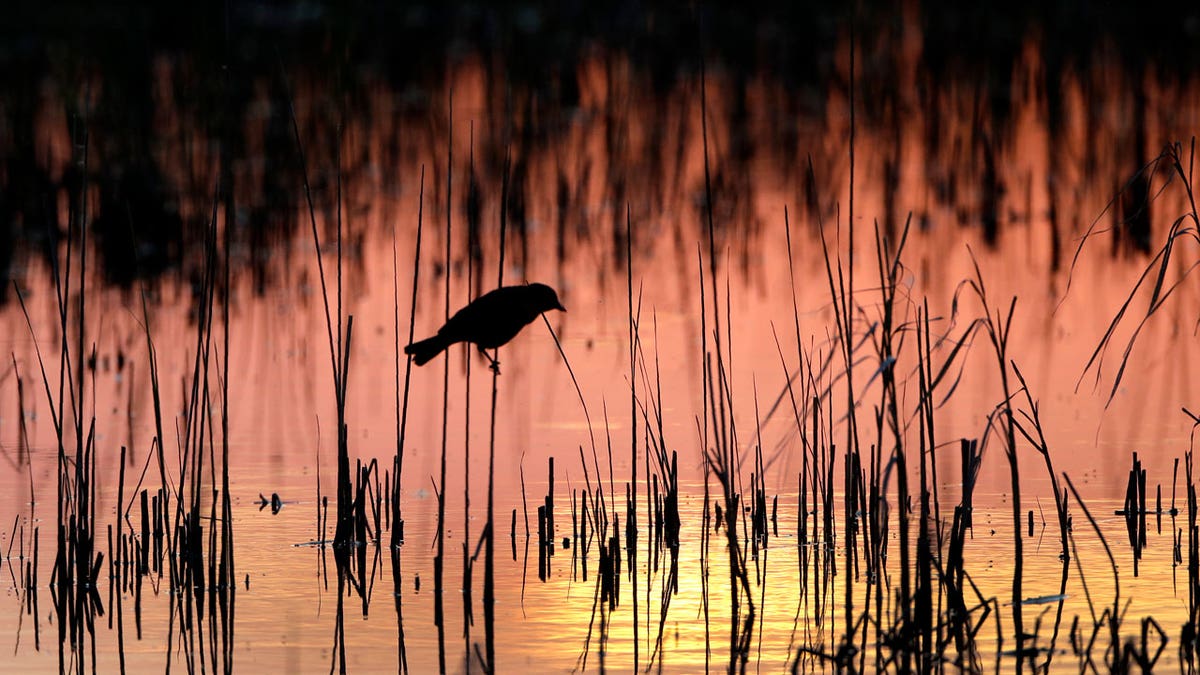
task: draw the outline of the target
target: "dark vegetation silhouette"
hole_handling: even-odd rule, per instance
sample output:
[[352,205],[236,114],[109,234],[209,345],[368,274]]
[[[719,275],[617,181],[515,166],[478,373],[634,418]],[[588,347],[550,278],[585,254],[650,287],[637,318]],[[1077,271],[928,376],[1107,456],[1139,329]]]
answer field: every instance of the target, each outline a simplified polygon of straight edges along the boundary
[[[739,673],[758,667],[768,603],[776,603],[775,550],[795,545],[800,584],[786,661],[793,672],[827,668],[850,672],[984,672],[1011,660],[1018,670],[1152,670],[1173,642],[1182,668],[1194,673],[1200,659],[1200,534],[1190,441],[1184,460],[1186,505],[1151,503],[1148,473],[1135,454],[1122,510],[1136,576],[1152,516],[1168,524],[1189,618],[1175,635],[1151,617],[1130,621],[1117,556],[1071,478],[1055,469],[1037,398],[1009,345],[1019,302],[990,295],[978,264],[954,292],[952,316],[931,317],[928,300],[905,295],[906,253],[914,218],[882,221],[867,237],[857,222],[855,140],[861,123],[856,42],[861,23],[851,29],[848,217],[825,222],[823,208],[813,209],[833,320],[824,343],[804,343],[791,268],[794,346],[772,327],[784,383],[771,405],[760,407],[758,381],[750,392],[736,388],[731,325],[740,320],[729,289],[738,266],[723,246],[741,213],[726,208],[747,177],[710,145],[708,79],[701,60],[698,108],[704,175],[696,251],[700,350],[695,439],[666,438],[668,399],[697,393],[662,390],[655,312],[644,310],[635,275],[635,240],[649,236],[627,198],[612,227],[626,286],[630,448],[626,473],[614,469],[610,414],[604,409],[605,456],[567,353],[544,312],[564,307],[545,284],[503,287],[507,238],[524,244],[528,212],[518,196],[531,178],[520,154],[534,144],[529,125],[502,134],[497,287],[450,317],[454,159],[446,146],[446,256],[441,261],[448,321],[435,337],[415,343],[410,322],[406,363],[420,365],[460,341],[495,351],[541,315],[576,389],[589,430],[577,464],[551,459],[533,533],[526,513],[526,556],[535,537],[539,583],[589,583],[592,608],[577,667],[626,668],[611,651],[617,621],[632,621],[634,670],[668,668],[673,599],[687,575],[699,576],[705,666]],[[52,270],[55,354],[32,343],[54,430],[55,533],[51,582],[59,672],[94,672],[100,619],[107,614],[124,671],[124,603],[132,600],[137,639],[142,639],[143,588],[164,595],[168,614],[166,670],[235,672],[236,581],[229,467],[229,390],[244,384],[229,368],[232,253],[245,233],[217,224],[238,222],[228,163],[206,190],[207,217],[197,227],[203,246],[190,248],[172,233],[150,236],[144,219],[178,225],[162,207],[159,180],[134,171],[99,192],[106,219],[88,219],[92,118],[72,117],[72,159],[83,178],[73,178],[65,234],[40,217]],[[337,431],[334,537],[327,538],[328,502],[318,473],[317,538],[321,584],[330,585],[325,552],[332,551],[337,592],[330,671],[347,672],[351,602],[367,617],[388,531],[399,672],[407,672],[403,556],[429,554],[405,548],[401,501],[411,367],[401,382],[399,286],[392,286],[396,449],[392,470],[355,458],[347,406],[354,320],[342,303],[348,233],[342,181],[356,178],[338,135],[313,173],[285,68],[274,81],[287,101],[279,179],[287,192],[302,192],[319,275],[335,402]],[[121,447],[117,498],[105,550],[96,487],[96,455],[117,450],[95,434],[97,362],[87,285],[95,251],[120,261],[118,283],[138,284],[155,428],[149,447]],[[1135,251],[1150,250],[1146,269],[1082,370],[1097,375],[1119,325],[1135,322],[1112,383],[1113,393],[1125,376],[1137,338],[1196,268],[1181,245],[1198,239],[1193,148],[1174,143],[1141,169],[1115,199]],[[502,672],[511,667],[496,640],[495,476],[499,371],[493,368],[485,523],[477,539],[464,542],[463,648],[458,656],[468,671]],[[193,333],[182,351],[184,401],[171,454],[164,424],[148,279],[154,266],[186,265],[195,273]],[[1013,559],[1014,578],[1005,598],[984,596],[974,578],[975,488],[985,451],[998,445],[1009,470],[1012,541],[999,544]],[[1033,512],[1021,489],[1031,480],[1048,482],[1054,498],[1059,592],[1031,599],[1023,590]],[[985,350],[999,377],[983,395],[992,406],[975,438],[944,438],[941,406],[958,391],[971,349]],[[30,503],[29,530],[13,527],[5,557],[40,650],[39,529]],[[435,594],[439,668],[449,671],[442,566],[448,520],[446,423],[451,407],[448,357],[443,380],[441,472],[438,478]],[[1155,254],[1147,201],[1170,190],[1182,191],[1184,208]],[[787,449],[802,459],[795,476],[778,467],[781,451],[763,447],[763,426],[791,414]],[[1085,536],[1103,546],[1112,600],[1087,583],[1097,568],[1082,564],[1078,544]],[[484,644],[472,640],[471,564],[483,554]],[[983,174],[984,240],[993,241],[999,188],[993,166]],[[410,317],[417,314],[425,188],[421,171]],[[326,175],[333,236],[318,227],[315,174]],[[679,487],[680,453],[703,464],[703,486]],[[1089,611],[1066,622],[1067,588],[1077,577]],[[468,259],[476,263],[478,237],[487,233],[468,207]],[[770,241],[793,247],[792,223],[786,206]],[[112,234],[112,209],[123,202],[135,224]],[[13,382],[24,402],[23,378],[15,354],[0,383]],[[473,153],[467,203],[496,196],[476,183]],[[871,279],[856,279],[854,257],[874,254]],[[19,463],[35,480],[22,417]],[[810,159],[803,180],[820,193],[825,178]],[[957,458],[960,475],[938,476],[940,454]],[[143,464],[137,483],[126,493],[126,465]],[[981,138],[975,151],[990,163],[993,139]],[[755,428],[747,429],[735,412],[753,407]],[[1151,297],[1143,314],[1129,309],[1141,292]],[[1026,449],[1035,451],[1042,467],[1017,462]],[[13,285],[31,333],[33,329],[20,284]],[[557,560],[560,525],[571,562]],[[630,177],[612,176],[613,189],[632,191]],[[795,519],[795,531],[780,533],[780,512]],[[783,484],[796,486],[794,504],[781,503]],[[570,494],[570,537],[565,526],[563,485]],[[516,558],[516,508],[509,525],[513,562]],[[475,272],[468,266],[467,293],[477,295]],[[682,546],[699,547],[699,560],[681,556]],[[717,45],[739,31],[707,36]],[[718,583],[726,608],[711,602]],[[655,333],[652,356],[642,339]]]
[[[526,263],[536,206],[550,199],[561,265],[577,244],[601,244],[615,269],[621,268],[621,204],[632,204],[643,221],[695,208],[680,196],[705,187],[686,180],[674,164],[698,134],[689,126],[673,128],[678,109],[696,106],[695,61],[684,47],[694,41],[697,23],[664,10],[627,7],[625,13],[578,3],[539,2],[412,13],[404,3],[315,4],[311,12],[270,12],[257,5],[181,7],[167,3],[117,9],[70,1],[50,10],[33,2],[12,9],[0,31],[0,85],[0,277],[18,276],[33,258],[48,262],[66,236],[58,202],[86,185],[95,190],[94,265],[108,282],[130,290],[138,279],[198,282],[204,267],[187,253],[203,246],[212,167],[189,144],[220,141],[229,167],[254,167],[222,175],[238,202],[230,243],[247,253],[230,258],[234,277],[249,275],[260,292],[289,282],[272,262],[284,243],[307,236],[297,163],[288,160],[293,143],[287,91],[276,74],[277,54],[285,55],[291,80],[342,91],[349,103],[340,120],[316,114],[299,122],[315,157],[330,158],[338,123],[383,131],[373,141],[386,165],[446,162],[439,139],[426,143],[398,129],[446,130],[430,118],[437,95],[408,97],[412,87],[445,88],[463,44],[471,45],[488,81],[482,121],[489,125],[468,190],[476,210],[482,194],[497,195],[505,149],[497,126],[507,118],[515,153],[506,210],[511,218],[516,263]],[[921,3],[909,20],[891,3],[859,3],[858,87],[867,101],[856,124],[880,142],[880,170],[855,179],[881,187],[884,234],[894,241],[906,216],[900,179],[912,146],[920,153],[929,200],[913,216],[925,228],[935,206],[952,211],[962,227],[979,228],[988,244],[1000,245],[1006,231],[1028,220],[1027,186],[996,169],[1013,148],[1022,60],[1030,36],[1043,64],[1033,85],[1043,106],[1050,175],[1079,171],[1107,190],[1151,159],[1160,131],[1182,135],[1167,104],[1155,107],[1143,84],[1150,74],[1170,92],[1192,80],[1200,67],[1189,30],[1200,18],[1193,4],[1153,13],[1124,3],[1098,9],[1071,2],[972,7],[943,2]],[[717,219],[717,226],[752,244],[770,225],[753,206],[763,188],[753,170],[762,161],[778,168],[784,193],[829,217],[834,196],[813,191],[806,165],[831,182],[844,174],[843,152],[824,141],[831,128],[810,129],[829,114],[828,103],[849,89],[844,72],[830,64],[853,6],[831,1],[760,6],[713,0],[694,7],[707,58],[722,66],[722,96],[708,102],[719,137],[710,185],[718,207],[737,217]],[[103,79],[92,95],[93,159],[85,168],[52,160],[45,151],[48,135],[66,142],[58,102],[42,95],[49,87],[77,97],[91,75]],[[1134,115],[1109,143],[1070,148],[1070,99],[1062,85],[1064,77],[1093,71],[1111,78],[1080,81],[1087,110],[1121,105]],[[567,145],[573,118],[584,105],[580,65],[598,53],[605,77],[616,82],[600,108],[582,110],[604,122],[602,153],[581,152]],[[1113,252],[1150,252],[1149,193],[1136,180],[1120,204]],[[1050,184],[1054,270],[1070,252],[1072,219],[1087,220],[1068,191]],[[920,33],[915,93],[900,86],[899,58],[908,28]],[[347,184],[375,183],[371,156],[358,150],[341,158]],[[587,218],[587,182],[600,179],[612,192],[611,218]],[[316,208],[332,209],[336,180],[325,174],[311,176]],[[633,120],[645,125],[650,144],[639,144],[614,129]],[[371,101],[399,99],[394,117],[380,119]],[[541,185],[531,167],[555,165],[552,188]],[[676,238],[688,242],[703,234],[690,218]],[[929,112],[912,131],[905,126],[914,108]],[[754,83],[761,77],[770,83],[763,106]],[[395,190],[397,178],[383,177],[376,191]],[[969,132],[946,133],[957,123]],[[12,299],[6,283],[0,303]]]

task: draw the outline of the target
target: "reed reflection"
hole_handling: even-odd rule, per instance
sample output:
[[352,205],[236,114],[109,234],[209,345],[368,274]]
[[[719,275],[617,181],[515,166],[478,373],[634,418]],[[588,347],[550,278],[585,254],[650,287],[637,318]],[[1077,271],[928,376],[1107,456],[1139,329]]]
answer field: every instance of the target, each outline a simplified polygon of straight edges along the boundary
[[[1120,107],[1128,88],[1099,91],[1100,74],[1057,67],[1026,36],[1000,59],[1009,101],[994,87],[922,62],[930,55],[882,28],[835,44],[812,116],[792,115],[807,90],[785,79],[736,68],[695,77],[646,71],[617,47],[573,59],[553,97],[534,85],[498,92],[498,64],[474,53],[456,62],[423,104],[400,103],[392,84],[371,73],[347,78],[335,94],[314,63],[234,73],[209,128],[189,86],[189,59],[159,61],[152,86],[103,72],[69,123],[45,113],[47,154],[14,150],[24,193],[42,209],[18,207],[32,253],[4,315],[13,361],[0,393],[20,418],[12,493],[55,504],[55,555],[41,572],[50,578],[60,671],[126,655],[122,602],[133,598],[137,636],[176,668],[224,670],[271,649],[260,613],[236,610],[238,570],[260,575],[269,622],[301,636],[292,654],[325,654],[338,672],[393,659],[397,671],[610,668],[712,669],[981,670],[1008,661],[1042,670],[1193,664],[1199,582],[1189,423],[1173,411],[1196,394],[1186,355],[1195,212],[1191,150],[1175,144],[1141,171],[1158,108],[1145,105],[1131,138],[1090,118],[1091,105]],[[1185,457],[1188,532],[1149,533],[1146,471]],[[1136,458],[1124,508],[1135,577],[1118,573],[1112,523],[1092,516],[1112,495],[1113,461],[1152,432],[1156,445]],[[272,504],[271,526],[239,519],[237,493],[253,495],[267,476],[289,495],[311,490],[316,466],[316,525]],[[33,508],[11,541],[32,547],[15,616],[37,615],[38,530]],[[470,348],[505,348],[505,376],[472,389]],[[368,612],[388,541],[395,619]],[[1056,545],[1034,545],[1033,508],[1044,496],[1055,504]],[[51,424],[30,429],[25,381],[40,380]],[[338,596],[331,621],[311,606],[313,567]],[[106,125],[172,130],[150,143],[135,131],[97,148],[90,143]],[[1104,384],[1104,402],[1070,391],[1081,370]],[[1113,256],[1093,245],[1096,215],[1112,219]],[[1133,101],[1165,100],[1188,87],[1153,81]],[[510,556],[496,555],[495,538],[510,507]],[[136,351],[138,368],[106,370],[105,358]],[[517,557],[516,504],[526,513],[525,558]],[[1073,154],[1081,133],[1120,139]],[[1133,350],[1139,344],[1179,358],[1158,366]],[[314,417],[335,420],[332,440],[311,432]],[[322,492],[321,465],[336,461],[333,493]],[[115,647],[98,625],[105,611],[116,615]],[[441,373],[411,368],[444,353]],[[1113,176],[1133,176],[1112,206]],[[1169,592],[1187,559],[1186,594]],[[547,478],[525,483],[524,457]],[[420,575],[433,575],[433,593],[419,594]],[[136,110],[110,118],[124,96]],[[794,227],[786,204],[806,205]],[[107,559],[110,602],[100,602]],[[1124,311],[1146,295],[1144,315]],[[1053,77],[1068,93],[1046,95]]]
[[[474,156],[465,186],[451,202],[441,180],[433,188],[434,209],[453,208],[467,218],[459,236],[482,242],[483,213],[502,207],[510,222],[513,263],[526,268],[538,251],[554,251],[559,273],[580,254],[621,265],[624,204],[632,205],[640,221],[659,223],[652,233],[639,233],[639,246],[695,241],[695,217],[704,206],[694,57],[653,53],[622,40],[554,55],[545,71],[520,61],[502,62],[485,51],[427,67],[437,75],[395,80],[394,62],[367,58],[361,71],[334,76],[321,58],[299,51],[277,59],[254,41],[262,26],[243,25],[229,38],[247,51],[219,56],[176,43],[168,36],[144,54],[101,50],[88,78],[39,56],[58,36],[33,34],[29,53],[6,60],[4,117],[6,129],[1,270],[20,279],[32,256],[48,260],[66,239],[64,205],[85,187],[102,277],[123,287],[162,275],[195,283],[203,266],[186,253],[203,242],[214,173],[222,176],[233,200],[234,275],[247,274],[261,293],[293,282],[271,259],[293,256],[287,243],[307,236],[290,107],[315,170],[310,185],[315,207],[331,231],[339,184],[348,213],[373,215],[347,218],[350,246],[360,245],[368,222],[391,223],[402,213],[394,197],[411,188],[422,165],[444,176],[451,133],[438,109],[452,89],[481,132],[471,141],[459,134],[453,153]],[[859,195],[875,201],[883,232],[894,241],[909,210],[923,229],[968,228],[994,247],[1031,229],[1049,248],[1040,262],[1055,272],[1072,253],[1070,244],[1115,190],[1133,178],[1113,215],[1114,251],[1150,252],[1155,240],[1149,176],[1139,172],[1167,139],[1190,136],[1189,79],[1195,62],[1136,31],[1065,42],[1038,35],[1077,34],[1078,22],[1033,12],[1030,32],[1007,31],[959,8],[925,7],[862,17],[856,84],[862,102],[856,120]],[[746,270],[781,200],[801,206],[808,225],[831,219],[849,189],[845,151],[850,91],[845,31],[805,22],[815,55],[768,30],[781,58],[768,66],[741,58],[749,33],[704,40],[723,67],[710,77],[711,190],[722,241]],[[987,54],[949,49],[961,41],[947,27],[975,21],[994,42]],[[86,170],[71,162],[83,126],[100,136]],[[351,46],[367,36],[332,32],[331,43]],[[837,27],[841,10],[813,9]],[[785,18],[767,13],[751,18],[766,25]],[[425,44],[430,34],[419,30],[407,44]],[[1177,31],[1187,21],[1164,21],[1162,31]],[[553,52],[544,33],[530,41]],[[513,91],[497,85],[506,78],[519,84]],[[415,92],[413,81],[433,84]],[[698,30],[718,30],[702,20]]]

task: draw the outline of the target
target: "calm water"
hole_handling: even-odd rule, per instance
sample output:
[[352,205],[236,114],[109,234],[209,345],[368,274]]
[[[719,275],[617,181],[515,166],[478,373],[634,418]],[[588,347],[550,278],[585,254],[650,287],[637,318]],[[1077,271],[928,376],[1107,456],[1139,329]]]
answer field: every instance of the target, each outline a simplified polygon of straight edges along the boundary
[[[1094,612],[1119,605],[1122,639],[1140,640],[1142,619],[1152,616],[1170,638],[1157,666],[1181,666],[1180,627],[1189,620],[1186,456],[1197,409],[1195,235],[1179,237],[1164,271],[1165,287],[1183,280],[1145,323],[1158,252],[1191,205],[1182,181],[1165,161],[1137,174],[1167,142],[1182,141],[1185,174],[1191,135],[1200,127],[1200,91],[1192,76],[1095,46],[1091,60],[1064,67],[1033,29],[1007,50],[1002,79],[979,85],[969,57],[942,72],[932,64],[940,29],[907,12],[894,18],[905,30],[871,29],[857,42],[853,195],[851,203],[849,31],[831,30],[814,76],[742,68],[718,46],[704,77],[686,65],[664,80],[637,51],[599,46],[553,61],[553,85],[527,86],[490,51],[464,49],[430,82],[400,86],[383,57],[363,58],[343,85],[309,63],[238,71],[236,104],[203,103],[202,56],[165,48],[147,58],[145,78],[86,71],[92,87],[54,91],[70,72],[47,67],[34,94],[7,107],[8,194],[36,195],[40,207],[6,200],[8,290],[0,321],[0,449],[9,468],[0,477],[0,543],[5,576],[0,628],[20,672],[189,669],[396,672],[478,671],[485,646],[482,549],[472,569],[467,618],[463,561],[478,550],[487,521],[492,379],[485,360],[459,347],[410,375],[400,496],[404,530],[397,575],[386,542],[366,544],[358,586],[340,594],[333,550],[312,544],[334,538],[337,404],[321,285],[303,180],[308,177],[328,290],[336,309],[337,227],[341,214],[342,308],[355,321],[345,405],[349,457],[390,471],[397,446],[395,347],[442,325],[448,270],[451,312],[497,284],[503,203],[505,284],[537,280],[556,287],[568,312],[546,315],[572,372],[540,319],[501,350],[494,411],[495,663],[498,672],[651,668],[665,671],[835,669],[821,659],[882,595],[886,623],[900,610],[903,545],[916,550],[921,391],[916,326],[929,315],[934,372],[951,363],[935,391],[932,467],[944,540],[933,554],[943,565],[963,481],[959,439],[980,439],[983,449],[963,567],[991,611],[977,635],[976,668],[1013,667],[1014,496],[999,410],[1004,402],[1000,365],[979,319],[1014,309],[1006,356],[1011,391],[1019,368],[1039,412],[1056,478],[1070,478],[1115,557],[1119,593],[1101,540],[1072,496],[1073,550],[1056,649],[1032,657],[1069,671],[1083,662],[1070,643],[1091,638]],[[162,488],[154,451],[155,415],[146,323],[156,352],[167,480],[174,490],[192,470],[178,449],[189,434],[203,289],[205,223],[211,219],[230,268],[227,342],[219,313],[208,352],[213,449],[226,440],[236,586],[227,619],[173,603],[169,581],[149,571],[139,592],[108,578],[108,527],[142,541],[136,501],[129,522],[117,515],[140,490]],[[71,214],[86,212],[89,226],[83,345],[97,357],[85,374],[80,417],[92,431],[100,603],[82,645],[63,640],[52,594],[58,478],[56,427],[62,328],[48,249],[65,269]],[[835,302],[852,302],[853,393],[862,456],[903,443],[914,507],[906,538],[900,539],[897,469],[888,466],[888,576],[871,585],[859,552],[848,557],[844,477],[848,395]],[[1041,455],[1018,434],[1022,598],[1051,598],[1024,608],[1024,630],[1049,646],[1063,571],[1051,480]],[[724,529],[704,538],[722,489],[703,459],[723,435],[742,454],[736,489],[748,500],[759,478],[771,515],[766,547],[751,547],[748,511],[737,533],[746,561],[748,595],[734,591]],[[563,549],[584,491],[600,488],[620,521],[620,602],[601,603],[600,539]],[[655,465],[646,446],[659,440],[678,455],[680,544],[675,552],[651,538]],[[1151,510],[1157,487],[1178,518],[1152,516],[1137,566],[1122,510],[1134,452],[1144,466]],[[880,362],[882,298],[875,232],[894,246],[912,215],[893,302],[896,364]],[[832,540],[798,502],[810,443],[832,458]],[[553,457],[554,555],[540,580],[536,512],[548,492]],[[445,608],[441,641],[435,620],[438,495],[445,495]],[[69,128],[73,103],[90,105],[85,209],[77,199],[85,143]],[[625,490],[636,490],[638,536],[632,570],[625,547]],[[877,668],[875,620],[853,630],[869,671]],[[897,432],[874,416],[887,399],[886,366],[896,376]],[[197,481],[206,515],[221,475],[205,465]],[[37,584],[23,580],[34,527],[40,533]],[[722,380],[710,388],[704,365],[718,368],[712,313],[719,312]],[[1132,292],[1133,300],[1098,362],[1088,361]],[[116,113],[131,81],[145,98],[128,117]],[[841,267],[852,294],[831,291],[825,261]],[[72,245],[69,301],[79,303],[78,246]],[[630,303],[639,328],[637,362],[630,373]],[[71,391],[67,391],[65,446],[76,447]],[[1110,636],[1102,630],[1090,657],[1102,669]],[[77,365],[78,311],[73,303],[67,332]],[[287,102],[292,101],[306,161],[301,169]],[[717,279],[710,279],[709,192]],[[988,303],[969,288],[977,264]],[[718,414],[705,392],[719,391],[728,408]],[[815,432],[810,397],[821,403]],[[1022,393],[1013,406],[1033,414]]]

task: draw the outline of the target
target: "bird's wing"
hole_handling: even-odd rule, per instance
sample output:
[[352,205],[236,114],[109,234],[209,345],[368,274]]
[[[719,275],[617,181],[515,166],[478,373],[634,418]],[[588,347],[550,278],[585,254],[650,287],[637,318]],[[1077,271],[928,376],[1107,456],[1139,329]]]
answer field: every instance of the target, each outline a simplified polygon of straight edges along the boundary
[[479,335],[497,322],[506,309],[510,299],[505,291],[510,291],[510,286],[489,291],[456,312],[437,333],[455,340],[474,341]]

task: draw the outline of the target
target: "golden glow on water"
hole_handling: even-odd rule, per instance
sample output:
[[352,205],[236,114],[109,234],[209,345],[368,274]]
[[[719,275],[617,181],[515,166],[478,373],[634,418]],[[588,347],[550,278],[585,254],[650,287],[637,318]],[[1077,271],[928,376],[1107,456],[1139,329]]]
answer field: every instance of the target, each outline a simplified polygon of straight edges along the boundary
[[[731,587],[723,532],[701,548],[705,471],[697,417],[704,415],[697,248],[706,249],[701,223],[704,170],[695,82],[687,82],[658,102],[641,92],[620,59],[595,57],[579,64],[580,102],[559,147],[521,155],[529,188],[525,237],[507,250],[506,281],[543,281],[557,287],[569,312],[548,317],[580,382],[592,428],[547,330],[537,321],[502,351],[496,419],[496,644],[500,671],[626,670],[655,661],[666,672],[722,671],[730,661]],[[1194,353],[1197,287],[1186,283],[1139,334],[1120,388],[1105,405],[1131,327],[1119,330],[1098,378],[1083,366],[1146,265],[1146,258],[1110,254],[1109,238],[1092,238],[1071,272],[1051,270],[1053,260],[1067,261],[1112,194],[1113,185],[1087,179],[1122,167],[1122,150],[1089,141],[1087,88],[1104,74],[1068,76],[1062,84],[1065,124],[1056,138],[1033,80],[1043,66],[1030,45],[1016,77],[1012,136],[996,143],[994,163],[1003,185],[1001,243],[992,249],[967,204],[985,200],[978,176],[950,175],[984,111],[961,110],[967,95],[950,85],[942,93],[944,138],[936,150],[919,139],[929,122],[914,98],[897,128],[860,130],[855,184],[857,329],[864,334],[881,313],[871,228],[915,213],[899,310],[909,323],[926,298],[938,332],[959,335],[971,320],[1019,298],[1009,351],[1039,403],[1056,472],[1070,476],[1100,523],[1120,571],[1120,602],[1128,627],[1150,615],[1171,632],[1187,619],[1186,571],[1172,560],[1173,537],[1185,519],[1153,527],[1135,579],[1120,503],[1135,450],[1166,502],[1184,508],[1186,485],[1172,464],[1189,450],[1191,422],[1177,410],[1198,408]],[[754,617],[747,667],[777,673],[796,661],[800,645],[832,653],[846,623],[841,492],[834,494],[839,536],[828,553],[837,572],[821,592],[813,568],[802,600],[796,479],[803,460],[785,384],[797,358],[782,208],[791,214],[800,342],[816,358],[833,353],[834,320],[816,220],[819,214],[831,247],[846,257],[848,103],[843,92],[831,91],[820,119],[805,119],[785,156],[812,154],[819,187],[816,212],[806,212],[802,164],[765,152],[717,176],[721,286],[740,451],[750,458],[757,438],[768,461],[768,499],[778,496],[778,534],[749,566]],[[338,590],[324,582],[317,533],[318,494],[333,494],[335,404],[316,263],[303,219],[299,235],[277,246],[264,289],[248,274],[233,282],[229,388],[231,477],[238,577],[234,658],[238,670],[323,673],[331,665]],[[435,489],[447,495],[445,622],[448,671],[466,670],[482,637],[482,555],[475,566],[470,647],[463,635],[463,546],[473,552],[485,523],[490,381],[484,362],[472,356],[469,436],[463,348],[451,349],[446,484],[440,484],[442,359],[413,372],[402,494],[405,523],[402,584],[394,589],[386,550],[372,566],[370,605],[353,595],[345,599],[346,663],[352,671],[396,671],[400,628],[411,672],[431,672],[438,664],[432,544],[437,530]],[[347,125],[341,151],[370,168],[346,188],[345,304],[356,323],[347,407],[352,458],[388,467],[395,452],[393,278],[405,330],[422,166],[428,165],[417,335],[431,334],[442,322],[446,128],[441,117],[396,143],[391,94],[382,91],[368,103],[381,112]],[[652,571],[644,448],[638,447],[639,548],[634,579],[623,575],[621,602],[611,613],[599,607],[595,542],[587,580],[560,542],[571,534],[570,496],[591,481],[620,494],[631,473],[630,432],[644,442],[645,419],[630,420],[625,277],[613,241],[622,241],[626,204],[632,213],[634,303],[641,308],[639,400],[661,397],[665,443],[678,452],[682,484],[678,590],[664,607],[666,551]],[[3,565],[19,578],[20,529],[42,528],[40,612],[22,615],[19,580],[0,599],[0,634],[14,638],[12,662],[22,670],[51,671],[57,666],[57,630],[47,587],[53,564],[54,438],[31,336],[18,306],[0,308],[0,351],[12,355],[24,384],[21,405],[10,365],[0,366],[0,445],[12,469],[0,475]],[[88,296],[88,336],[100,355],[94,391],[101,528],[114,521],[121,444],[131,449],[125,480],[131,485],[145,464],[154,424],[139,297],[93,284]],[[1006,650],[1012,646],[1008,600],[1014,574],[1011,487],[1003,450],[995,440],[984,456],[975,498],[975,528],[964,553],[971,578],[1002,618]],[[1002,396],[995,358],[978,333],[956,390],[938,411],[936,466],[943,509],[962,491],[958,438],[980,438]],[[168,280],[152,289],[151,312],[168,428],[180,424],[195,343],[189,284]],[[1057,595],[1061,567],[1049,480],[1037,452],[1021,447],[1022,513],[1034,512],[1035,534],[1024,539],[1023,594],[1031,598]],[[455,195],[465,194],[472,120],[479,154],[496,153],[495,106],[482,62],[466,58],[453,69]],[[719,163],[750,137],[758,148],[775,142],[777,83],[747,82],[748,120],[732,119],[732,83],[717,73],[709,84],[712,153]],[[1073,502],[1078,565],[1071,570],[1058,649],[1067,650],[1069,621],[1114,602],[1105,550]],[[141,637],[133,630],[131,598],[122,599],[125,667],[132,672],[162,669],[167,657],[168,605],[165,593],[143,597]],[[51,382],[57,382],[57,312],[48,269],[34,260],[20,278]],[[548,582],[537,579],[537,546],[524,538],[524,515],[546,495],[548,458],[555,457],[556,549]],[[1196,91],[1150,80],[1147,99],[1179,115],[1150,123],[1154,138],[1173,138],[1200,116]],[[871,409],[881,396],[869,348],[856,372],[863,443],[875,439]],[[483,214],[483,289],[496,277],[498,198],[490,192]],[[108,596],[97,624],[96,670],[113,673],[120,666]],[[899,373],[909,447],[918,443],[916,366]],[[455,235],[451,306],[468,301],[465,240]],[[265,164],[238,165],[242,204],[253,204],[268,177]],[[212,177],[214,160],[200,152],[168,174],[173,182]],[[1172,188],[1156,203],[1156,243],[1185,203]],[[959,291],[978,263],[993,307]],[[1029,605],[1044,647],[1056,605]],[[1170,274],[1182,274],[1197,255],[1195,243],[1181,239]],[[245,120],[248,148],[267,152],[262,118]],[[306,129],[317,93],[297,83],[297,110]],[[155,117],[165,133],[195,125],[166,108]],[[46,161],[59,169],[70,161],[70,145],[50,142]],[[986,627],[979,635],[985,658],[997,658],[996,630]],[[915,54],[901,53],[900,77],[911,92]],[[64,120],[47,112],[45,136],[60,141]],[[560,177],[571,191],[570,214],[556,208]],[[333,139],[314,137],[310,156],[329,156]],[[277,515],[256,502],[274,492],[286,502]],[[948,205],[934,196],[952,183],[962,201]],[[492,164],[479,169],[486,188],[499,184]],[[517,512],[516,560],[512,560],[508,523]],[[471,511],[464,510],[464,470],[471,473]],[[1054,664],[1072,670],[1077,658],[1062,650]],[[1121,100],[1094,115],[1121,119]],[[183,201],[182,213],[205,213],[208,204]],[[331,212],[316,213],[322,233],[331,231]],[[846,400],[841,381],[829,384],[838,406]],[[867,581],[858,578],[852,596],[861,604]],[[326,163],[312,171],[326,182],[334,173]],[[834,442],[846,438],[839,407]],[[609,124],[622,128],[616,154]],[[336,258],[323,247],[327,272]]]

